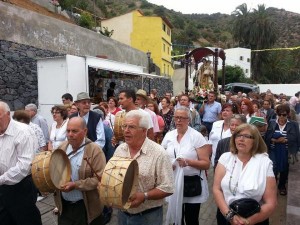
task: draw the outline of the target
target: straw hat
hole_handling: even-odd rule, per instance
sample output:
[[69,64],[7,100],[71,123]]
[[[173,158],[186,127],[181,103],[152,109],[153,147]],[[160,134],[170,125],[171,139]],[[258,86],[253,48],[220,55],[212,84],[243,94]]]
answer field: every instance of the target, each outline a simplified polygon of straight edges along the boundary
[[139,89],[136,93],[136,95],[141,97],[145,99],[147,102],[149,99],[145,90],[141,89]]

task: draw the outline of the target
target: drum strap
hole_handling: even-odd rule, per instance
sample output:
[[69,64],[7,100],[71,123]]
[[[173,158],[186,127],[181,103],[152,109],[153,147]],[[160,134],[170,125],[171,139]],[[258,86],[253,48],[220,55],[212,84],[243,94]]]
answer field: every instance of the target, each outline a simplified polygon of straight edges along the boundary
[[86,142],[80,146],[78,146],[80,147],[74,150],[68,154],[67,155],[68,157],[73,154],[74,154],[81,148],[88,144],[92,143],[92,141],[88,141]]

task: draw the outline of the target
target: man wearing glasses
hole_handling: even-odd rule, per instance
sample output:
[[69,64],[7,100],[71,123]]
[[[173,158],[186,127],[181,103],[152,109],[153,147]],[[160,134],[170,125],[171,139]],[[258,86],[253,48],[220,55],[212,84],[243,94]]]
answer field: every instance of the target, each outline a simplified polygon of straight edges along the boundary
[[150,121],[148,115],[140,110],[130,110],[126,115],[122,128],[124,133],[125,143],[122,143],[116,150],[114,156],[131,158],[137,160],[139,167],[138,191],[130,197],[131,207],[125,211],[119,210],[118,215],[118,225],[144,224],[143,225],[163,224],[163,207],[164,198],[172,194],[174,189],[172,165],[163,147],[151,140],[147,138],[147,131]]

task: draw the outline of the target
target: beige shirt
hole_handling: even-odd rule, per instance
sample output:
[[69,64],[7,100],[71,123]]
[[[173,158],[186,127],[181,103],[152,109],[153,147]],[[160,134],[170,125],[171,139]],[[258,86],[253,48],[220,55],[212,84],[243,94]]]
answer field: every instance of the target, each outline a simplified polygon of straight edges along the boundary
[[[137,192],[146,192],[156,188],[164,192],[169,193],[174,193],[174,183],[172,166],[168,156],[163,148],[163,147],[147,138],[146,138],[142,146],[140,151],[133,158],[137,160],[139,167],[139,175]],[[137,208],[131,208],[126,211],[133,214],[141,212],[145,210],[163,205],[164,199],[158,200],[148,200],[143,203]],[[114,156],[124,157],[131,158],[129,151],[128,145],[126,143],[122,143],[115,151]]]

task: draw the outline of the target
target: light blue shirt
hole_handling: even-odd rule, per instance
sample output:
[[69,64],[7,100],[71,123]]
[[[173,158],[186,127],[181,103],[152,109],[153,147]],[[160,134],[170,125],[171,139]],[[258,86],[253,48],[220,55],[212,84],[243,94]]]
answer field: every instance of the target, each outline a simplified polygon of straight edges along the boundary
[[49,129],[46,119],[40,115],[36,114],[32,119],[31,117],[31,122],[38,125],[41,129],[43,132],[46,143],[50,142],[49,141]]
[[[71,165],[71,181],[74,181],[72,182],[79,180],[79,171],[83,158],[85,146],[83,146],[73,154],[70,155],[69,158]],[[69,192],[62,192],[62,196],[66,201],[70,201],[75,202],[83,199],[83,195],[81,191],[75,189]],[[71,145],[69,144],[66,151],[66,154],[68,154],[73,151],[73,149]],[[85,143],[85,139],[84,139],[81,145]]]
[[[105,136],[104,127],[101,117],[96,127],[96,130],[97,140],[94,142],[98,145],[103,149],[105,144]],[[89,111],[87,114],[82,117],[85,121],[87,125],[88,123],[89,115]]]
[[204,108],[204,112],[202,120],[204,122],[208,122],[212,123],[218,120],[219,120],[219,115],[221,112],[222,108],[220,103],[215,101],[213,102],[215,103],[211,104],[205,103]]

